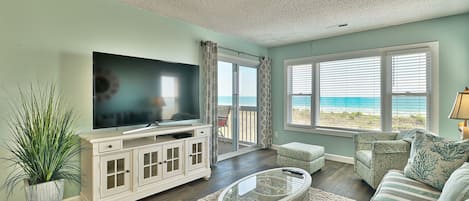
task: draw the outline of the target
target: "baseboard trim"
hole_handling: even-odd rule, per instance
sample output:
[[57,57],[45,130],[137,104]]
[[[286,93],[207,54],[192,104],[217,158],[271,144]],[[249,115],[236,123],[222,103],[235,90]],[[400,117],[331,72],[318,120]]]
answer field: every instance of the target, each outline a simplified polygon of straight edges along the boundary
[[[325,153],[325,159],[328,160],[344,163],[349,164],[354,164],[354,158],[352,157],[345,156],[333,154]],[[279,145],[273,143],[271,149],[276,150],[278,150]]]
[[277,151],[279,146],[280,145],[274,144],[272,144],[271,146],[271,150],[272,149]]
[[354,158],[352,157],[350,157],[339,155],[325,153],[325,159],[328,160],[339,162],[345,163],[348,164],[352,164],[353,166],[354,162]]
[[63,201],[81,201],[80,196],[74,196],[72,197],[68,197],[70,198],[63,199]]

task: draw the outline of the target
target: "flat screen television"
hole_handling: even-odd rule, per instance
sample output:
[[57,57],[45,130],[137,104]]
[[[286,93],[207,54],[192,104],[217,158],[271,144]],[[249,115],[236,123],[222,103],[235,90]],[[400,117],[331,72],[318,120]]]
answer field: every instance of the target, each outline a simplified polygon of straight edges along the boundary
[[199,67],[194,65],[118,55],[98,52],[93,52],[93,129],[150,124],[156,122],[173,122],[189,120],[195,120],[200,118],[199,103]]

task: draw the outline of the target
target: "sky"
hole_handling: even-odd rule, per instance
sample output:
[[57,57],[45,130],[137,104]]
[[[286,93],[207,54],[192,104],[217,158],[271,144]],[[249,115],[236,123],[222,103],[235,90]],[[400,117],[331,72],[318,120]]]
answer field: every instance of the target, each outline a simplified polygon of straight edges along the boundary
[[[246,67],[240,66],[239,69],[239,90],[240,96],[257,96],[257,69],[253,68]],[[233,91],[232,87],[233,87],[232,83],[233,81],[232,77],[233,75],[232,64],[230,63],[218,61],[218,96],[232,96]]]

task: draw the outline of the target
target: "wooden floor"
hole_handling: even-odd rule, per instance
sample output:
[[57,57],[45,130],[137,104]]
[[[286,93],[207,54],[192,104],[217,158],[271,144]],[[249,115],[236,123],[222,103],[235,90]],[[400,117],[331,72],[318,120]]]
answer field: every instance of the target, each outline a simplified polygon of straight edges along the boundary
[[[219,140],[218,143],[218,154],[224,154],[228,153],[233,152],[233,146],[231,142],[230,142]],[[247,147],[249,146],[244,146],[246,145],[239,144],[239,149],[242,149]]]
[[[228,142],[225,140],[219,140],[218,143],[218,155],[233,152],[233,146],[232,142]],[[238,150],[241,150],[247,148],[253,147],[254,145],[245,144],[241,143],[239,143],[238,146],[239,147]]]
[[[248,175],[263,170],[278,167],[275,162],[276,160],[276,151],[272,150],[260,150],[219,162],[216,166],[212,168],[212,177],[208,181],[201,179],[192,182],[149,197],[141,200],[143,201],[194,201],[209,194],[225,187],[237,180]],[[351,198],[360,201],[369,200],[375,191],[371,188],[353,173],[353,165],[330,161],[326,161],[326,165],[322,170],[317,172],[312,175],[313,181],[312,186],[329,192]]]

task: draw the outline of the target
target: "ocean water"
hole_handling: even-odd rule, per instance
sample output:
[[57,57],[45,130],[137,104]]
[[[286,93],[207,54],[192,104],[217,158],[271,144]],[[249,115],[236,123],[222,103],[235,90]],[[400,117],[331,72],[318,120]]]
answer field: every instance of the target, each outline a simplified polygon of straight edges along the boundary
[[[320,110],[324,112],[359,112],[357,111],[373,114],[379,114],[381,110],[380,105],[380,97],[320,97]],[[393,112],[401,114],[425,114],[427,106],[426,99],[425,97],[411,96],[400,96],[392,98],[392,104]],[[292,108],[307,108],[311,105],[311,101],[309,97],[297,97],[293,97],[292,104]],[[255,106],[257,102],[256,97],[250,96],[241,96],[239,101],[241,106]],[[232,96],[218,96],[218,105],[232,105]]]
[[[257,98],[253,96],[241,96],[239,102],[241,106],[256,106],[257,104]],[[232,96],[218,96],[218,104],[221,105],[232,105]]]

